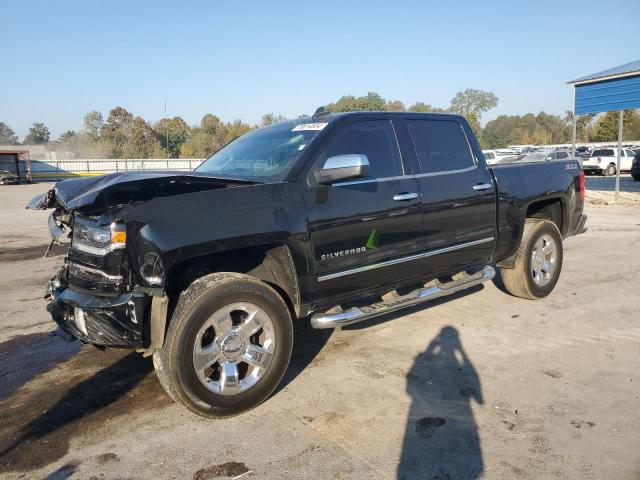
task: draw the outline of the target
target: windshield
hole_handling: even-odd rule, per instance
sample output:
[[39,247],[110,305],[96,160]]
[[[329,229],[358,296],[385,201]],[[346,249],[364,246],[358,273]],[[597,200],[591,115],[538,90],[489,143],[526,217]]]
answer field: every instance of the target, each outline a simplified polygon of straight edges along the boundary
[[254,180],[263,181],[283,175],[289,168],[293,166],[304,150],[315,137],[327,124],[323,123],[301,123],[305,120],[298,120],[279,123],[250,132],[234,141],[221,149],[199,166],[196,171],[235,177],[247,177]]

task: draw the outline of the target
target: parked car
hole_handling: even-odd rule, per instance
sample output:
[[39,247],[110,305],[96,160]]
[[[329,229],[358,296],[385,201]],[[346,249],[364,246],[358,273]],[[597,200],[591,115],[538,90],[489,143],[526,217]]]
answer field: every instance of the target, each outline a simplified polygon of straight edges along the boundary
[[580,156],[581,157],[586,157],[590,156],[590,151],[588,147],[584,146],[577,146],[575,151],[576,155]]
[[506,157],[515,155],[515,153],[510,151],[498,150],[481,150],[485,158],[486,163],[490,165],[494,164],[498,162],[502,159]]
[[18,184],[20,180],[18,176],[11,172],[7,170],[0,170],[0,185],[17,184]]
[[636,153],[632,163],[631,174],[633,178],[634,181],[640,181],[640,151],[639,149]]
[[[589,158],[583,160],[582,167],[586,173],[604,174],[606,176],[612,176],[616,174],[617,156],[618,148],[603,148],[594,150]],[[635,156],[632,150],[625,148],[621,149],[620,166],[621,172],[630,171],[632,166],[632,161]]]
[[531,162],[544,161],[547,155],[544,153],[530,153],[526,154],[523,154],[516,157],[507,157],[500,161],[500,164],[506,163],[519,162]]
[[[547,154],[544,158],[545,161],[558,160],[567,160],[572,159],[571,154],[571,150],[559,149],[551,152]],[[572,158],[575,160],[579,160],[579,158]]]
[[563,240],[585,231],[584,174],[573,160],[488,168],[469,123],[459,115],[386,112],[318,114],[257,129],[226,145],[192,172],[131,172],[62,181],[30,202],[29,209],[53,209],[48,225],[54,240],[70,235],[70,247],[64,266],[48,285],[48,310],[59,326],[62,336],[98,346],[128,348],[153,356],[158,378],[171,398],[205,417],[229,416],[254,407],[269,397],[283,377],[292,353],[294,319],[309,319],[315,329],[344,326],[474,286],[494,277],[496,264],[506,289],[515,296],[535,300],[550,295],[559,278],[563,261]]

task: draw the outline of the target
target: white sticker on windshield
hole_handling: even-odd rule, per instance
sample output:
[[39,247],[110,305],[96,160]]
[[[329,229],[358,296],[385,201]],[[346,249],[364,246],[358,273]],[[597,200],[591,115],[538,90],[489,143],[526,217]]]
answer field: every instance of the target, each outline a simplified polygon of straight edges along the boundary
[[300,124],[295,126],[292,130],[293,131],[314,130],[321,130],[329,123],[309,123],[305,124]]

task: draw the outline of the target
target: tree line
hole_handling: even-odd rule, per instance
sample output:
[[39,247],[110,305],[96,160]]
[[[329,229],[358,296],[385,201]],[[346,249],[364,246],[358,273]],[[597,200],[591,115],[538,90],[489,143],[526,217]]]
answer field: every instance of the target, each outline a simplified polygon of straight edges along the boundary
[[[212,113],[205,114],[197,125],[188,125],[181,117],[163,118],[153,124],[119,106],[111,110],[106,119],[97,110],[84,115],[82,128],[78,131],[68,130],[52,141],[48,127],[40,122],[35,122],[22,141],[23,145],[46,144],[62,158],[70,153],[79,158],[205,158],[226,144],[253,129],[286,120],[284,116],[272,113],[265,114],[257,125],[250,125],[240,120],[225,122]],[[452,112],[462,115],[469,121],[483,148],[499,148],[515,144],[554,144],[571,142],[572,133],[572,111],[561,116],[544,113],[519,115],[502,115],[489,122],[482,128],[480,122],[482,114],[497,106],[499,100],[494,93],[480,90],[467,89],[456,94],[447,107],[442,108],[418,101],[407,107],[400,100],[386,100],[375,91],[363,96],[346,95],[324,106],[329,112],[364,111]],[[615,141],[617,137],[618,113],[611,112],[599,116],[585,115],[577,117],[577,138],[579,142],[598,142]],[[627,111],[624,115],[624,129],[623,136],[625,140],[640,140],[640,116],[637,111]],[[0,145],[19,145],[18,137],[8,125],[0,122]]]

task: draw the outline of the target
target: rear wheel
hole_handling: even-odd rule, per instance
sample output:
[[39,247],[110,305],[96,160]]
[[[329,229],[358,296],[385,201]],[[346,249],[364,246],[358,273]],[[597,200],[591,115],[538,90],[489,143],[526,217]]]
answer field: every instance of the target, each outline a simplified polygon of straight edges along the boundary
[[268,285],[250,276],[233,273],[215,273],[198,279],[181,294],[170,323],[163,348],[153,355],[158,379],[172,398],[198,414],[207,417],[221,417],[233,415],[252,408],[266,400],[282,379],[290,359],[293,341],[293,331],[289,310],[280,295]]
[[612,163],[608,165],[605,170],[605,176],[612,176],[616,175],[616,168],[615,164]]
[[515,269],[501,269],[500,273],[504,286],[510,294],[523,298],[536,299],[542,298],[550,294],[558,281],[562,266],[563,254],[562,237],[555,223],[548,220],[538,219],[526,219],[522,239],[515,257]]

